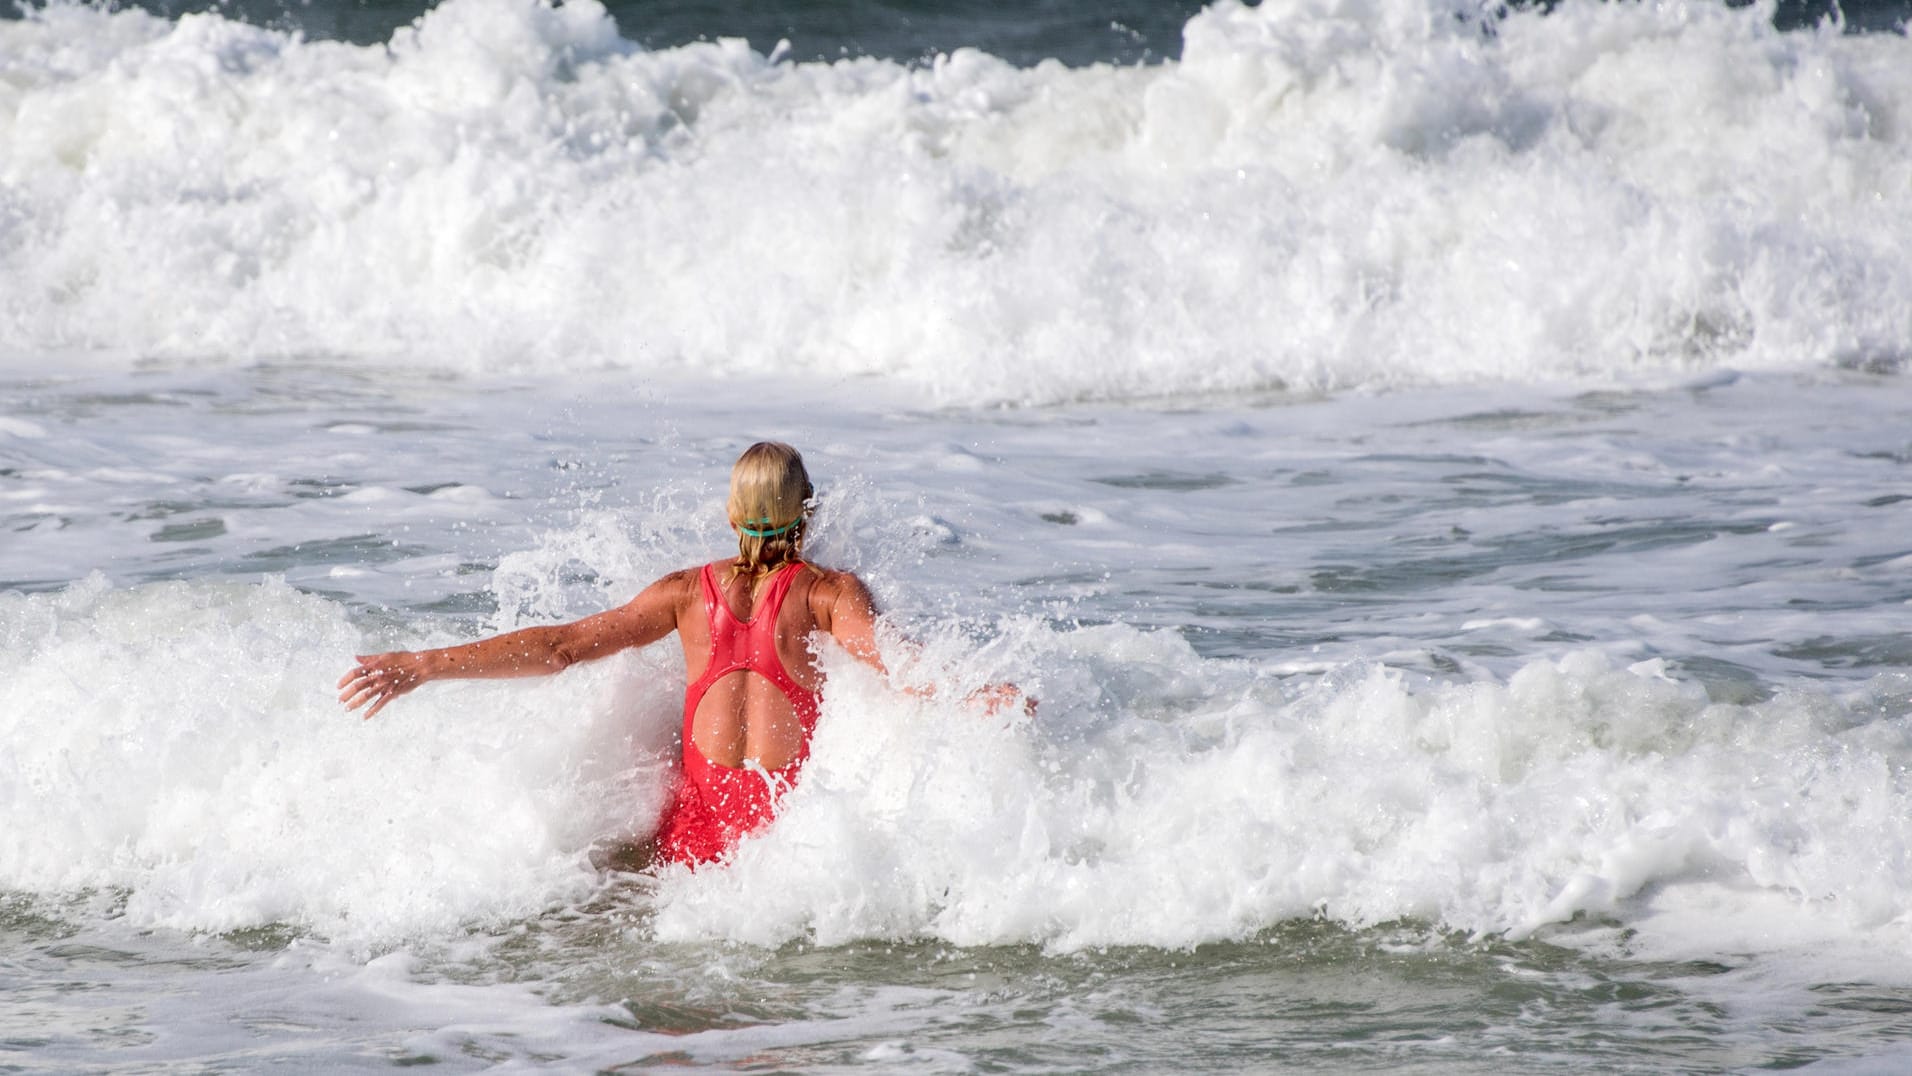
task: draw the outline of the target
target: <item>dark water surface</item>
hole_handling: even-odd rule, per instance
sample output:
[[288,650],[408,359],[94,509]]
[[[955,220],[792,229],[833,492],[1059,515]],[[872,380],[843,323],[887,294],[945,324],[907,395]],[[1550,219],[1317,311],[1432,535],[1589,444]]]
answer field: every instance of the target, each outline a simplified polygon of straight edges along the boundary
[[[1095,62],[1146,63],[1179,57],[1183,24],[1207,4],[1178,0],[1045,0],[1007,5],[978,0],[777,0],[761,4],[743,0],[611,0],[606,5],[625,37],[655,49],[722,37],[743,37],[759,52],[768,53],[781,41],[788,41],[794,60],[827,60],[863,55],[917,62],[964,47],[977,48],[1023,66],[1053,57],[1073,66]],[[430,8],[418,0],[142,0],[137,6],[168,16],[210,10],[254,24],[298,30],[310,38],[337,39],[363,44],[382,42]],[[1900,32],[1912,11],[1909,0],[1779,0],[1774,21],[1782,28],[1810,27],[1837,12],[1849,31]],[[20,0],[0,7],[0,11],[17,10]]]

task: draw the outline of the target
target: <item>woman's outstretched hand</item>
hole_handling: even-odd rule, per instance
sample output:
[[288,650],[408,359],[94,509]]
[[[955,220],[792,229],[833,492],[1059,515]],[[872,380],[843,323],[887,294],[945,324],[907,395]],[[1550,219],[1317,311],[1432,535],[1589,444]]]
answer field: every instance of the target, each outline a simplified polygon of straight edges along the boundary
[[419,654],[401,651],[372,655],[357,655],[358,665],[339,680],[339,700],[351,711],[370,703],[362,717],[368,720],[394,699],[409,692],[425,681],[424,667]]
[[1036,713],[1037,701],[1032,697],[1026,695],[1013,683],[999,683],[986,685],[969,694],[965,701],[982,707],[985,714],[992,716],[1018,706],[1023,714],[1032,716]]

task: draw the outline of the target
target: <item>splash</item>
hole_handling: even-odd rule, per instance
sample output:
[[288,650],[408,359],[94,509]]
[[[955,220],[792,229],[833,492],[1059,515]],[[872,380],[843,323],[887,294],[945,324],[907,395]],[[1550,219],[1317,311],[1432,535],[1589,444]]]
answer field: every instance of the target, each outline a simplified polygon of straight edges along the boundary
[[[1184,946],[1254,935],[1284,921],[1321,916],[1361,926],[1413,917],[1463,931],[1521,937],[1579,917],[1634,922],[1662,895],[1708,906],[1715,923],[1784,903],[1803,928],[1848,938],[1900,927],[1912,881],[1911,684],[1889,675],[1838,694],[1785,691],[1754,705],[1719,704],[1654,661],[1623,668],[1594,653],[1530,662],[1505,680],[1447,681],[1362,665],[1296,676],[1259,661],[1202,659],[1177,634],[1009,618],[982,640],[958,628],[924,633],[922,657],[898,675],[941,688],[935,699],[908,695],[837,654],[827,662],[831,685],[811,763],[774,828],[746,842],[723,870],[667,870],[655,888],[654,929],[660,938],[836,944],[863,938],[937,938],[960,944]],[[522,917],[579,900],[599,884],[587,861],[593,841],[645,833],[662,806],[681,672],[663,652],[626,655],[545,682],[433,685],[367,724],[342,712],[331,695],[342,655],[386,643],[449,643],[448,638],[365,639],[336,604],[277,584],[170,583],[115,589],[96,577],[59,593],[0,597],[0,887],[49,894],[118,890],[130,922],[216,932],[280,923],[362,943]],[[1043,700],[1035,719],[982,714],[958,701],[981,682],[1013,679]]]

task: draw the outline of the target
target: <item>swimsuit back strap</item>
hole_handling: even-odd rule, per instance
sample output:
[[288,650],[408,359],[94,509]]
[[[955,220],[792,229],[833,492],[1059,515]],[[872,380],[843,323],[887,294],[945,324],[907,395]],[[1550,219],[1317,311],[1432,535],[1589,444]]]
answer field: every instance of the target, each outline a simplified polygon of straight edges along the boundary
[[700,574],[712,645],[704,671],[686,692],[686,728],[698,703],[709,687],[722,677],[738,670],[754,671],[769,680],[793,703],[806,726],[814,723],[815,693],[799,684],[784,665],[777,647],[777,624],[784,601],[804,564],[794,560],[776,569],[764,597],[749,620],[739,619],[725,602],[717,578],[715,562],[706,565]]
[[700,579],[702,596],[709,624],[715,625],[718,611],[722,609],[727,610],[722,598],[715,570],[717,566],[715,562],[705,565],[700,572]]
[[[804,566],[801,561],[791,561],[787,568],[780,567],[769,583],[763,599],[748,626],[747,667],[774,683],[790,701],[800,714],[814,714],[814,694],[797,683],[784,664],[777,646],[777,627],[783,605],[794,583]],[[813,705],[805,706],[804,699],[809,699]],[[814,721],[812,716],[805,725]]]
[[800,561],[787,561],[773,570],[769,588],[749,619],[739,619],[724,599],[716,572],[720,562],[707,563],[700,572],[702,594],[708,617],[713,625],[717,623],[720,613],[729,620],[738,624],[753,625],[767,621],[773,629],[782,605],[799,571],[808,566]]
[[765,624],[773,635],[782,606],[796,578],[804,566],[801,561],[788,561],[786,571],[782,565],[773,574],[763,600],[755,610],[751,622],[754,627]]

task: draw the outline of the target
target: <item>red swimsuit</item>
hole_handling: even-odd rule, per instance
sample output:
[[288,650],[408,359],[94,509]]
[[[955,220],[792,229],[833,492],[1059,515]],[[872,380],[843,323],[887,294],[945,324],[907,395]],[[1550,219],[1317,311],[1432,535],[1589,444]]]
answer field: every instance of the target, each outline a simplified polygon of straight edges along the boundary
[[[682,739],[682,777],[657,833],[659,855],[666,860],[692,865],[714,860],[773,817],[777,799],[793,784],[806,757],[819,714],[819,694],[798,684],[783,665],[776,648],[776,626],[781,607],[803,564],[792,561],[787,570],[777,569],[752,620],[738,620],[723,600],[714,563],[701,571],[702,594],[710,626],[711,653],[704,673],[687,688]],[[696,746],[692,735],[695,712],[707,690],[723,676],[743,669],[762,675],[785,694],[804,731],[804,738],[792,762],[772,772],[754,764],[739,769],[712,763]]]

